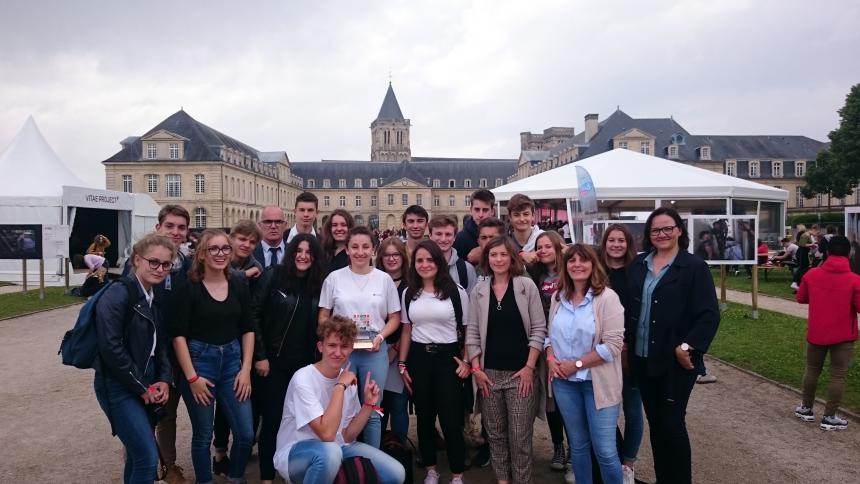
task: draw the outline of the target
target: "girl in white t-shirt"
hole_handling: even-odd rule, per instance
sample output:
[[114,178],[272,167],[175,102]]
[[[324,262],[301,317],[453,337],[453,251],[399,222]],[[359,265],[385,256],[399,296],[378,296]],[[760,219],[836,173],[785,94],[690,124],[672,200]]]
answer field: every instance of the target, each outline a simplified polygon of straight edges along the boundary
[[438,415],[444,437],[450,467],[453,474],[452,484],[461,484],[464,468],[465,448],[463,432],[463,380],[470,375],[470,367],[465,361],[457,324],[457,312],[454,305],[458,304],[460,326],[467,311],[468,295],[450,276],[444,256],[436,244],[430,240],[419,243],[413,253],[408,274],[408,286],[403,295],[402,310],[403,327],[400,344],[399,369],[404,382],[411,390],[417,413],[419,450],[427,471],[425,482],[437,483],[440,475],[436,470],[435,422]]
[[[319,322],[323,321],[333,314],[349,318],[356,324],[359,336],[356,342],[356,349],[350,356],[350,362],[359,379],[362,387],[368,371],[380,387],[384,388],[388,370],[387,345],[385,338],[394,333],[400,325],[400,303],[396,287],[391,277],[371,265],[373,245],[371,232],[364,226],[357,226],[349,230],[346,251],[350,260],[349,266],[332,272],[324,281],[320,298]],[[374,413],[364,430],[362,441],[378,448],[381,440],[381,424],[379,415]]]

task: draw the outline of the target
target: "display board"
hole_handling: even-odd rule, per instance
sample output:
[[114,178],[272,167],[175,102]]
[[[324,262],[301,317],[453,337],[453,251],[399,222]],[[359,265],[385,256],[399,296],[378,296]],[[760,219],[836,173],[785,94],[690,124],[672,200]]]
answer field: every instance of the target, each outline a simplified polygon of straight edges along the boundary
[[604,232],[609,225],[615,224],[624,225],[630,231],[633,238],[634,246],[637,252],[642,252],[642,243],[644,236],[644,231],[645,221],[639,220],[601,220],[593,222],[587,226],[584,238],[587,244],[597,246],[601,243]]
[[43,252],[44,258],[69,258],[69,249],[70,227],[67,225],[44,225],[42,229],[42,236]]
[[735,216],[703,215],[687,215],[688,232],[690,236],[690,242],[689,251],[705,260],[709,265],[750,265],[757,264],[758,217],[745,215]]
[[21,259],[37,260],[42,258],[42,225],[8,224],[4,224],[0,226],[0,259]]

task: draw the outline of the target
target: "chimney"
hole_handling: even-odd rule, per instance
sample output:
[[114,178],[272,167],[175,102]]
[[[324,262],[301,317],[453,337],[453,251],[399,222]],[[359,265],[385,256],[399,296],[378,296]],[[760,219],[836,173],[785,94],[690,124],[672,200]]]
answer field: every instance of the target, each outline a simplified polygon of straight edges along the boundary
[[529,150],[529,144],[532,136],[531,132],[522,132],[520,133],[521,145],[521,150],[524,151]]
[[597,134],[598,130],[598,114],[586,114],[585,117],[585,128],[584,132],[586,141],[590,142],[593,137]]

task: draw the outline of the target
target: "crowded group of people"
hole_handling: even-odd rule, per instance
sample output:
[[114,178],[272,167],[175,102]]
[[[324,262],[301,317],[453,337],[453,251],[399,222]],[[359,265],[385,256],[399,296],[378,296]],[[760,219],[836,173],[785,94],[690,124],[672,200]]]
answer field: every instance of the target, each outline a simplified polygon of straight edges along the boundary
[[[658,482],[691,482],[691,450],[685,420],[687,402],[720,319],[714,287],[706,262],[686,251],[691,239],[678,213],[669,207],[655,210],[646,221],[644,246],[638,249],[625,225],[609,225],[599,247],[567,243],[556,230],[544,231],[535,223],[535,203],[525,195],[514,195],[507,206],[510,224],[497,218],[493,193],[480,189],[472,195],[471,216],[461,231],[450,215],[429,215],[421,205],[408,206],[402,217],[404,236],[380,239],[343,209],[335,210],[317,232],[317,196],[305,191],[295,201],[296,226],[288,227],[281,207],[265,207],[258,222],[242,220],[228,231],[204,229],[189,256],[178,249],[186,242],[190,217],[184,208],[170,204],[161,210],[155,231],[135,243],[124,277],[138,288],[131,296],[122,284],[110,285],[96,307],[100,358],[94,383],[98,400],[125,449],[124,482],[187,482],[183,469],[177,465],[176,417],[181,395],[192,424],[190,452],[196,482],[212,483],[214,473],[241,483],[254,445],[258,448],[261,481],[272,482],[277,473],[292,483],[332,483],[344,459],[360,456],[370,460],[383,483],[402,483],[406,477],[404,465],[381,449],[384,431],[403,443],[409,431],[409,403],[414,404],[419,456],[426,484],[442,480],[436,457],[440,428],[453,484],[468,480],[467,468],[490,465],[498,483],[531,483],[534,469],[532,438],[536,418],[545,419],[553,441],[552,470],[565,471],[567,482],[631,483],[647,417]],[[482,428],[473,437],[485,444],[470,456],[463,428],[478,422]],[[159,454],[168,472],[159,476]],[[623,409],[624,432],[616,430]]]

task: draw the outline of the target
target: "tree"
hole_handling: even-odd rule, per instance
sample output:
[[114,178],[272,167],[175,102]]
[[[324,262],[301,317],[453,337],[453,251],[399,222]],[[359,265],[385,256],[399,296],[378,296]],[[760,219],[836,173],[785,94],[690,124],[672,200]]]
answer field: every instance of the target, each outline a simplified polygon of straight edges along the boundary
[[841,118],[839,127],[828,134],[830,145],[827,149],[818,153],[815,165],[809,168],[805,178],[806,184],[802,190],[803,195],[808,198],[818,194],[828,194],[828,212],[831,198],[843,198],[852,194],[854,188],[860,180],[860,84],[853,85],[846,99],[845,105],[838,112]]

